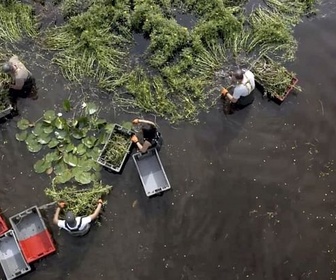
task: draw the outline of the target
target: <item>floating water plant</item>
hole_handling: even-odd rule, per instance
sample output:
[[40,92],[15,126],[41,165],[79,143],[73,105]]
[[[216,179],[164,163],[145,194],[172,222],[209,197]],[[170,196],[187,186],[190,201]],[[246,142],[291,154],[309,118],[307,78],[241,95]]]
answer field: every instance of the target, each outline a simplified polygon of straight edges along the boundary
[[29,151],[35,153],[40,152],[44,147],[47,151],[47,154],[37,161],[34,165],[35,172],[40,173],[54,174],[53,182],[56,184],[63,184],[69,181],[75,181],[84,185],[95,181],[100,178],[100,166],[95,161],[100,152],[100,148],[105,144],[106,126],[106,121],[97,117],[98,107],[93,103],[83,103],[82,110],[79,114],[69,118],[65,118],[61,113],[57,113],[52,110],[46,111],[41,119],[36,122],[32,123],[26,119],[22,119],[18,121],[17,126],[22,131],[16,134],[16,140],[25,142]]

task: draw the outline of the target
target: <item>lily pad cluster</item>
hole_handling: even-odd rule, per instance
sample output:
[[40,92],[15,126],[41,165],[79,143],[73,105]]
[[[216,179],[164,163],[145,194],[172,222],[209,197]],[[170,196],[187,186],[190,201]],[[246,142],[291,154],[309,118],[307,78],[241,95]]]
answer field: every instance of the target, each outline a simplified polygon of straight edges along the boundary
[[105,119],[101,119],[97,116],[98,108],[94,103],[84,104],[83,109],[79,115],[68,118],[63,117],[61,113],[57,113],[53,110],[46,111],[38,122],[33,123],[26,119],[19,120],[16,126],[22,131],[16,134],[16,140],[25,142],[29,151],[35,154],[45,148],[47,149],[47,153],[33,165],[36,173],[46,173],[50,175],[54,175],[53,184],[63,184],[70,181],[74,181],[83,184],[87,184],[97,181],[100,177],[100,166],[96,161],[102,147],[105,143],[109,127]]

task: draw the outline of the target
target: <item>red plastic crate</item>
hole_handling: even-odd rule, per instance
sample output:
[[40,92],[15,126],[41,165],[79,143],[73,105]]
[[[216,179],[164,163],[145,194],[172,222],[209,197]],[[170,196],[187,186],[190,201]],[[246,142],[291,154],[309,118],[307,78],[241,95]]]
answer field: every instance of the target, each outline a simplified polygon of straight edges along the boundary
[[274,95],[275,98],[282,102],[289,94],[293,89],[297,83],[298,81],[299,80],[295,77],[293,77],[292,80],[291,84],[289,85],[285,95],[281,96],[277,94]]
[[3,218],[0,216],[0,235],[1,235],[8,231],[9,230]]
[[50,234],[47,229],[31,237],[24,240],[19,241],[19,244],[22,250],[24,256],[27,262],[30,263],[39,259],[56,251],[56,249],[54,245]]

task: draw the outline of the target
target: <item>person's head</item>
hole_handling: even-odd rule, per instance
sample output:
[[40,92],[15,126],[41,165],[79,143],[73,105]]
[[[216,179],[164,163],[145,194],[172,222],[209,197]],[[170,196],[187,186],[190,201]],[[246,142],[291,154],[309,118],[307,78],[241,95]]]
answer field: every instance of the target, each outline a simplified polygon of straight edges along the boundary
[[155,138],[156,130],[157,129],[153,126],[148,124],[143,124],[141,130],[142,128],[142,131],[144,139],[150,139],[150,140],[154,138]]
[[73,212],[69,211],[66,214],[65,220],[66,224],[70,226],[70,227],[74,227],[76,225],[76,221],[75,217],[76,218]]
[[10,62],[7,62],[3,64],[2,69],[3,72],[8,74],[9,73],[14,71],[14,67],[13,66]]
[[244,77],[244,72],[240,69],[239,68],[235,69],[233,72],[232,70],[232,75],[231,77],[234,82],[238,82],[238,83],[242,82]]

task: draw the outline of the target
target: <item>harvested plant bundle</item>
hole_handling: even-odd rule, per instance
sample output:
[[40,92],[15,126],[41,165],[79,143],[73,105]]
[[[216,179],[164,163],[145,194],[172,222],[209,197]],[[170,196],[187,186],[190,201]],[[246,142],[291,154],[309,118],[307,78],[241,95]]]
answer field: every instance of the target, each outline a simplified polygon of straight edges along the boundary
[[55,186],[50,187],[45,189],[45,194],[49,197],[54,201],[64,200],[67,206],[65,211],[72,211],[75,215],[80,216],[87,216],[93,213],[97,205],[97,200],[104,196],[108,194],[112,188],[112,186],[103,185],[101,182],[95,182],[91,188],[83,189],[79,189],[74,186],[70,187],[59,188]]
[[23,4],[16,1],[8,1],[8,4],[0,4],[0,40],[4,41],[11,42],[19,41],[25,35],[32,37],[37,34],[36,22],[33,16],[32,7],[26,4]]
[[0,88],[0,112],[5,110],[5,109],[9,108],[10,105],[8,97],[8,91],[6,90],[1,90]]
[[282,13],[267,10],[267,9],[258,8],[253,11],[250,17],[249,21],[251,26],[252,31],[251,38],[247,45],[247,53],[253,52],[261,54],[266,54],[271,56],[276,55],[281,57],[285,60],[294,60],[295,54],[297,47],[297,43],[293,35],[293,31],[289,23],[284,20]]
[[114,133],[113,132],[111,139],[108,140],[108,143],[106,147],[106,151],[104,155],[104,160],[109,163],[113,166],[120,166],[126,153],[128,153],[130,143],[130,139],[129,137],[125,137],[125,135]]

